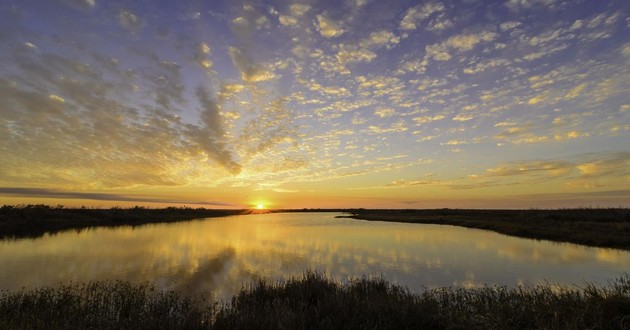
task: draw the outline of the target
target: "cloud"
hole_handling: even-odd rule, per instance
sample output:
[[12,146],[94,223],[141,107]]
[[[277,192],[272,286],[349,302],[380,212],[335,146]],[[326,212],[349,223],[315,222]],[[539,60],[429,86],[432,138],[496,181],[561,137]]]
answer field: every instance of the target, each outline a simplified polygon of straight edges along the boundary
[[417,123],[418,125],[432,122],[445,119],[446,117],[443,115],[435,115],[433,116],[425,116],[417,117],[413,118],[413,121]]
[[616,176],[622,176],[630,174],[630,153],[615,153],[606,155],[598,159],[591,160],[580,163],[575,167],[579,170],[581,178],[594,178],[613,175]]
[[310,5],[306,4],[293,4],[289,7],[292,15],[297,16],[302,16],[306,13],[311,9]]
[[[281,97],[273,100],[266,104],[259,114],[254,118],[246,122],[238,142],[241,148],[245,150],[244,154],[248,157],[252,157],[272,150],[279,145],[283,145],[288,148],[294,146],[298,137],[298,130],[292,120],[294,114],[292,110],[286,106],[289,98]],[[283,160],[278,155],[274,156],[270,154],[271,158],[266,160],[273,164]]]
[[462,122],[467,121],[474,119],[474,115],[466,113],[462,113],[464,114],[457,114],[453,119],[453,121],[458,121]]
[[499,27],[501,31],[507,31],[515,28],[522,25],[522,23],[521,22],[513,21],[508,21],[500,24]]
[[78,9],[85,10],[89,10],[93,9],[96,5],[96,0],[63,0],[65,3]]
[[541,176],[545,178],[551,178],[564,176],[570,174],[574,168],[574,164],[564,161],[529,161],[527,162],[516,162],[503,164],[498,167],[492,168],[486,170],[486,176],[493,177],[520,176],[524,175],[531,176]]
[[404,74],[408,72],[413,72],[419,74],[425,73],[428,65],[428,61],[426,58],[420,61],[419,59],[402,61],[396,71],[396,74]]
[[245,3],[240,9],[238,15],[230,21],[230,28],[239,41],[244,45],[250,46],[255,41],[255,32],[269,28],[271,25],[270,21],[265,14],[259,13],[253,5]]
[[369,134],[370,133],[375,134],[398,133],[407,131],[408,129],[406,125],[405,121],[401,120],[392,124],[388,127],[384,125],[380,126],[372,125],[368,127]]
[[508,60],[500,58],[496,58],[487,61],[478,63],[471,67],[464,68],[463,72],[467,74],[474,74],[479,73],[495,68],[509,65],[511,62]]
[[487,42],[495,40],[498,36],[498,34],[493,32],[485,31],[480,33],[472,34],[465,34],[453,36],[446,40],[446,44],[447,46],[463,51],[471,50],[473,48],[478,44],[482,42]]
[[431,2],[427,2],[427,3],[409,8],[405,13],[400,23],[400,29],[405,30],[414,30],[418,28],[417,24],[418,24],[430,17],[432,15],[444,11],[445,9],[444,5],[440,3]]
[[345,31],[340,24],[327,17],[323,15],[317,15],[317,28],[321,35],[327,38],[331,38],[338,37],[345,33]]
[[572,99],[576,98],[580,96],[587,86],[587,84],[585,83],[581,83],[572,89],[565,95],[565,99]]
[[224,131],[219,109],[215,101],[211,99],[209,93],[201,87],[198,87],[195,94],[201,107],[201,113],[200,115],[203,126],[199,127],[190,125],[188,129],[188,133],[193,140],[197,142],[202,151],[204,151],[210,159],[214,160],[220,164],[231,173],[238,174],[242,167],[234,161],[231,152],[227,150],[224,140],[225,131]]
[[384,30],[379,30],[371,33],[369,37],[360,41],[359,44],[362,47],[366,48],[387,46],[388,48],[396,45],[400,42],[400,38],[395,35],[390,31]]
[[394,116],[396,113],[396,111],[394,109],[390,108],[379,108],[373,113],[376,115],[381,118],[385,118]]
[[199,66],[204,69],[209,70],[212,68],[213,62],[210,58],[211,51],[212,51],[208,44],[204,42],[202,42],[197,45],[193,58]]
[[370,62],[378,56],[375,53],[369,50],[362,48],[357,48],[353,46],[347,45],[342,45],[336,55],[338,62],[343,65],[360,62]]
[[504,140],[516,144],[540,143],[548,141],[550,138],[544,135],[538,135],[532,130],[534,129],[531,123],[522,123],[518,126],[510,126],[504,129],[498,134],[494,135],[494,138],[498,140]]
[[285,15],[281,15],[278,17],[280,25],[289,26],[295,26],[298,24],[298,20],[296,17]]
[[275,73],[267,69],[263,66],[259,64],[255,64],[250,58],[239,49],[235,47],[229,47],[228,51],[233,63],[240,73],[241,79],[245,82],[251,83],[268,81],[276,78]]
[[117,18],[120,25],[125,29],[131,33],[137,33],[141,30],[144,25],[144,20],[130,11],[126,10],[122,10],[117,14]]
[[426,56],[438,61],[447,61],[451,59],[452,57],[448,50],[445,46],[444,44],[434,44],[432,45],[427,45],[425,48]]
[[182,200],[158,198],[147,197],[125,194],[103,193],[80,192],[41,188],[2,187],[0,187],[0,195],[19,197],[28,197],[70,199],[75,199],[124,202],[151,203],[178,204],[204,205],[213,206],[236,206],[233,204],[220,202],[206,201],[200,201]]
[[511,10],[517,12],[524,9],[528,9],[536,6],[540,6],[545,7],[548,9],[553,9],[558,0],[510,0],[505,2],[505,6]]

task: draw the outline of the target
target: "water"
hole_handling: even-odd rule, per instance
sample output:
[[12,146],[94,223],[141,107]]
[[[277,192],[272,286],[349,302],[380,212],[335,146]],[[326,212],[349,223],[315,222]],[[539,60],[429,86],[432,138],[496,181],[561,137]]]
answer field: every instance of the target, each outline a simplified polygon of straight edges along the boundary
[[417,291],[425,287],[450,286],[473,287],[485,284],[515,286],[526,282],[533,284],[544,282],[583,285],[585,281],[602,284],[630,269],[630,252],[610,249],[591,248],[577,245],[515,238],[487,231],[449,226],[362,221],[350,219],[336,219],[334,213],[289,213],[238,216],[177,223],[148,225],[139,227],[96,228],[79,232],[70,231],[35,239],[0,240],[0,289],[17,289],[72,281],[113,280],[151,281],[160,289],[173,289],[192,294],[207,294],[216,299],[228,298],[244,285],[262,277],[276,279],[300,275],[307,269],[323,271],[341,281],[354,277],[381,275],[390,281]]

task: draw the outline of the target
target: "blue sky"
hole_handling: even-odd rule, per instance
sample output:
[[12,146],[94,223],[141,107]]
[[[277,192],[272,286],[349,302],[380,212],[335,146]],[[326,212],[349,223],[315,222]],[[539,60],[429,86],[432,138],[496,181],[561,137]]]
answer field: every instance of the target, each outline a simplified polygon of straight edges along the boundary
[[56,1],[4,1],[0,6],[0,136],[0,191],[10,202],[89,203],[100,205],[139,203],[246,207],[263,203],[274,207],[510,207],[629,206],[630,194],[630,18],[630,3],[623,1],[514,0],[502,1],[136,1],[60,0]]

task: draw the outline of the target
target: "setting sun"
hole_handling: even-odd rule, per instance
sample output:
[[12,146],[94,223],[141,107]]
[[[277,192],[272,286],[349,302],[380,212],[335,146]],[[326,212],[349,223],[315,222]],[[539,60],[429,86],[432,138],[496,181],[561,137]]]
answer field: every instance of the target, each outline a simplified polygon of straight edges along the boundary
[[264,205],[265,204],[260,203],[258,204],[257,204],[256,208],[259,210],[261,210],[265,208]]

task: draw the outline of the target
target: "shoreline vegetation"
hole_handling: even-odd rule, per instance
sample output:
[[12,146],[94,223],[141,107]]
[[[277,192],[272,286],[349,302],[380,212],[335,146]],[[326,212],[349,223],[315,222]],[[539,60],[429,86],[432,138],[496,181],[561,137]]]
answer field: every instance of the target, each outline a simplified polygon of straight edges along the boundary
[[421,292],[411,292],[405,287],[394,285],[381,278],[357,278],[341,283],[319,273],[308,271],[299,277],[277,282],[262,280],[246,286],[228,302],[210,302],[201,297],[189,297],[173,291],[159,291],[147,283],[139,284],[121,281],[78,283],[49,287],[0,292],[0,329],[91,329],[96,328],[139,329],[360,329],[628,329],[630,325],[630,274],[625,274],[603,286],[588,284],[571,288],[549,285],[527,285],[514,288],[498,287],[425,289]]
[[93,208],[68,208],[61,205],[56,206],[40,205],[5,205],[0,208],[0,238],[36,238],[45,235],[70,230],[78,231],[89,228],[100,227],[133,226],[156,223],[164,223],[184,221],[206,218],[246,214],[252,211],[244,210],[213,209],[178,207],[171,207],[155,209],[142,207],[121,208],[117,207],[107,209]]
[[97,227],[134,226],[155,223],[165,223],[226,216],[274,212],[333,212],[349,214],[340,217],[363,220],[448,225],[488,230],[516,237],[573,243],[596,247],[630,250],[630,209],[626,208],[531,209],[527,210],[457,209],[426,209],[420,210],[406,209],[302,209],[268,210],[242,209],[238,210],[173,207],[155,209],[142,207],[100,209],[96,208],[68,208],[61,205],[56,206],[40,205],[5,205],[0,208],[0,238],[34,238],[69,230],[80,230]]
[[349,216],[344,217],[363,220],[448,225],[487,230],[511,236],[541,240],[546,240],[579,244],[594,247],[611,248],[630,250],[630,209],[624,208],[577,208],[573,209],[562,209],[496,210],[456,209],[406,210],[389,210],[361,209],[351,211]]

